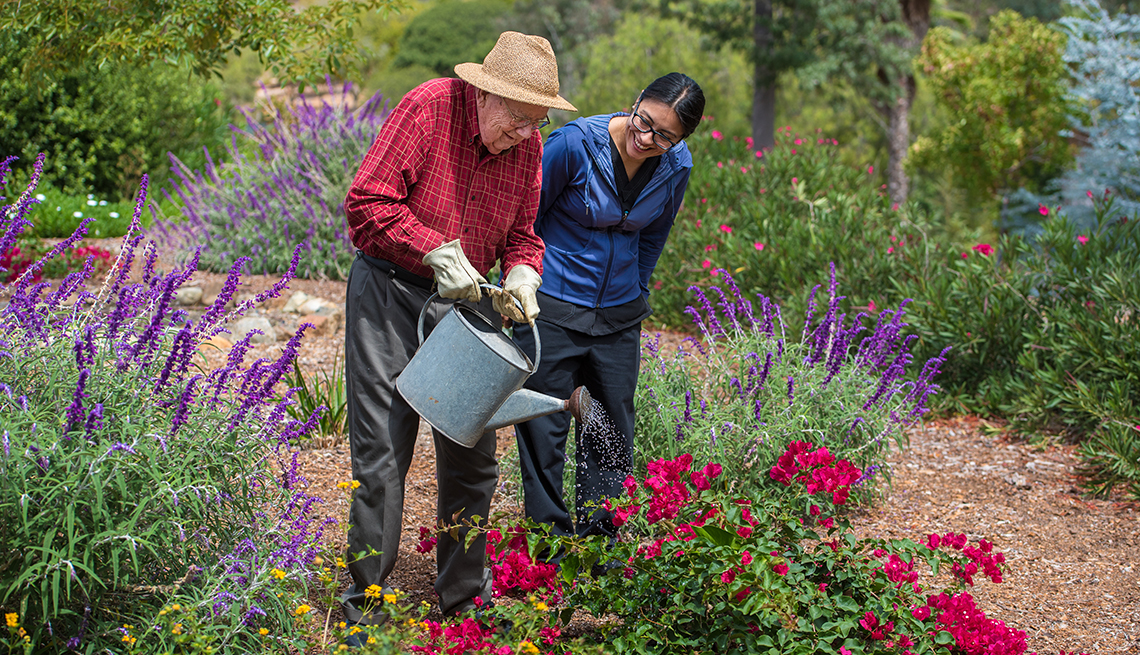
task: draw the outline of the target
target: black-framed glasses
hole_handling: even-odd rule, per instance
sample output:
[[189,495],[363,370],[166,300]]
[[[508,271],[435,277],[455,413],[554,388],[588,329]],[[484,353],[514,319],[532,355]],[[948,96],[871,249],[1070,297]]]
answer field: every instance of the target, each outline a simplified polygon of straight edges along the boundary
[[652,138],[655,145],[662,150],[668,150],[677,144],[674,141],[664,134],[653,129],[651,125],[638,111],[640,104],[640,98],[632,110],[630,121],[633,128],[642,133],[652,133]]
[[503,104],[511,118],[510,123],[514,128],[521,129],[528,127],[538,130],[550,124],[548,116],[538,119],[534,119],[516,114],[507,104],[505,99],[502,99]]

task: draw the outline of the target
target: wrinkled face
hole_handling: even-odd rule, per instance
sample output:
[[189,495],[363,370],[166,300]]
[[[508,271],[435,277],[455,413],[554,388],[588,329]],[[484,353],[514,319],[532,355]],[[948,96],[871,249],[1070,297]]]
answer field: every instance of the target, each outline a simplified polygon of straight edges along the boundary
[[635,106],[632,114],[627,122],[625,144],[626,153],[633,159],[644,159],[662,154],[671,147],[682,140],[684,133],[682,123],[674,110],[667,105],[657,100],[647,98],[639,101]]
[[491,154],[496,155],[507,150],[529,138],[546,120],[548,108],[543,106],[526,104],[507,99],[478,89],[477,94],[477,111],[481,140]]

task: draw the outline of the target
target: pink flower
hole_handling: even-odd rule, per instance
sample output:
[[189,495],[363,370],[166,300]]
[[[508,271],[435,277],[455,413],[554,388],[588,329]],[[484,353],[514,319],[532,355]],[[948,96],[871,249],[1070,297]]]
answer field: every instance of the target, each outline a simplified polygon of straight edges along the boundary
[[742,554],[741,563],[743,566],[747,566],[751,564],[753,560],[753,557],[749,551],[746,551]]
[[[830,529],[834,526],[834,521],[831,517],[819,520],[819,524],[826,529]],[[842,504],[841,502],[836,504]]]
[[707,203],[707,198],[701,198],[700,201],[701,204],[703,204]]
[[1088,236],[1083,235],[1079,235],[1077,238],[1078,242],[1082,244],[1086,244],[1089,240]]
[[1039,205],[1039,212],[1042,216],[1046,216],[1049,214],[1049,210],[1046,206],[1042,205]]
[[741,166],[740,171],[741,169],[741,173],[746,173],[748,172],[748,168],[744,166]]
[[696,227],[699,228],[701,227],[701,219],[697,219],[696,223]]
[[711,276],[715,277],[720,275],[720,269],[715,269],[710,271],[710,276]]
[[874,170],[874,169],[873,165],[869,165],[868,168],[868,174],[873,174]]
[[718,161],[717,163],[717,167],[719,168],[723,168],[724,165],[723,162]]
[[867,307],[869,312],[875,312],[877,307],[874,301],[870,300]]
[[794,141],[795,146],[796,145],[800,145],[802,144],[802,140],[800,138],[796,138]]
[[[963,252],[961,256],[964,259],[968,258],[968,254],[967,252]],[[699,225],[698,226],[699,228]]]
[[893,203],[892,207],[892,211],[898,211],[899,207],[899,204],[897,203]]
[[714,244],[710,244],[705,246],[705,250],[706,252],[710,252],[716,250],[717,246]]
[[827,583],[820,583],[818,586],[818,590],[821,592],[825,591],[826,587],[828,586]]
[[791,149],[791,154],[797,154],[797,152],[795,148]]
[[737,602],[741,600],[748,596],[751,592],[751,587],[746,587],[736,594],[734,598]]
[[725,224],[721,224],[719,229],[723,232],[727,234],[731,234],[733,230],[733,228],[732,227]]
[[911,612],[912,616],[916,619],[922,621],[926,620],[930,615],[930,607],[926,604],[921,606],[916,606],[912,607]]
[[764,244],[760,242],[756,242],[755,241],[754,246],[756,250],[761,251],[765,248],[765,244]]
[[817,505],[812,504],[810,507],[809,512],[811,516],[820,516],[822,509]]
[[713,130],[711,133],[712,138],[715,140],[719,141],[723,139],[723,136],[721,132],[717,130]]
[[894,250],[894,247],[892,246],[887,248],[887,254],[892,254]]
[[763,151],[756,151],[755,153],[755,157],[758,158],[762,158],[763,156]]
[[724,584],[731,584],[735,580],[736,574],[736,569],[735,568],[724,571],[721,575],[721,579]]
[[754,141],[752,137],[746,137],[745,140],[746,145],[750,150],[753,146]]
[[1086,191],[1087,197],[1091,199],[1093,198],[1093,194],[1090,189],[1089,191]]
[[841,645],[839,652],[840,655],[852,655],[852,652],[848,649],[842,646]]
[[742,538],[746,539],[751,536],[753,531],[752,527],[748,526],[742,526],[735,531]]
[[773,572],[780,576],[784,576],[788,573],[789,569],[788,565],[782,564],[776,564],[771,567]]
[[973,246],[972,250],[978,252],[984,256],[988,256],[993,254],[994,250],[992,246],[984,243],[980,243]]

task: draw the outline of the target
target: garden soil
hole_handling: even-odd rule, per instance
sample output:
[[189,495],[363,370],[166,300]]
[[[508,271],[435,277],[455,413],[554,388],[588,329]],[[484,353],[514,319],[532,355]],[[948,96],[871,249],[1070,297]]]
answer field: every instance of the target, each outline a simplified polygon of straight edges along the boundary
[[[1029,652],[1140,653],[1140,504],[1120,497],[1092,500],[1082,495],[1075,472],[1078,462],[1074,445],[1037,446],[1003,437],[987,422],[972,416],[932,421],[909,432],[909,447],[891,453],[892,483],[885,498],[851,517],[861,536],[923,540],[928,533],[964,532],[973,540],[984,537],[1006,554],[1008,567],[1003,584],[980,582],[971,590],[981,610],[1028,634]],[[407,478],[404,526],[400,559],[389,583],[407,593],[410,603],[434,602],[435,555],[417,553],[418,528],[435,524],[435,462],[430,433],[421,425],[414,461]],[[344,441],[317,440],[298,454],[309,492],[323,500],[318,512],[345,523],[347,495],[336,483],[351,479],[349,448]],[[256,346],[247,360],[278,354],[300,318],[280,311],[292,293],[299,290],[344,306],[344,282],[295,280],[281,297],[258,306],[253,313],[268,318],[277,330],[277,343]],[[308,373],[332,371],[343,359],[343,331],[334,323],[304,337],[299,353],[301,369]],[[512,428],[499,430],[498,452],[505,471],[512,470],[515,447]],[[496,497],[496,509],[521,513],[520,503],[507,475]],[[208,302],[225,281],[222,275],[199,272],[191,282],[204,288],[203,302]],[[272,286],[274,277],[245,277],[238,300]],[[212,367],[224,360],[226,343],[204,348],[202,365]],[[342,552],[345,543],[343,527],[329,527],[324,537],[329,547]],[[571,635],[589,629],[591,618],[578,615],[568,631]],[[664,334],[665,347],[679,343],[682,335]]]

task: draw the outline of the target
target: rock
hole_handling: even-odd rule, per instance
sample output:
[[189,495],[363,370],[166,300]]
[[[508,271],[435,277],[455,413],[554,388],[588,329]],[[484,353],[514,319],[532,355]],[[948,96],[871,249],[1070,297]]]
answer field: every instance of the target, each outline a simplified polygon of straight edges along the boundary
[[304,315],[313,314],[317,314],[322,307],[326,306],[329,303],[323,299],[316,297],[311,297],[296,309],[297,313]]
[[260,334],[255,334],[250,341],[253,344],[274,343],[276,340],[276,332],[271,322],[266,317],[246,317],[229,326],[232,339],[236,342],[244,338],[254,330],[260,331]]
[[181,287],[175,291],[174,300],[177,305],[186,306],[198,305],[201,301],[203,296],[203,290],[199,287],[192,286],[190,287]]
[[198,345],[198,350],[204,352],[216,349],[224,352],[232,348],[232,343],[224,337],[220,336],[215,336],[203,341]]
[[298,313],[298,308],[310,299],[308,295],[300,291],[296,291],[289,299],[281,310],[286,313]]
[[1027,490],[1032,488],[1032,485],[1028,481],[1025,476],[1019,473],[1011,473],[1002,479],[1007,483],[1019,489]]
[[305,315],[299,319],[298,324],[310,323],[314,326],[305,334],[312,334],[316,336],[332,336],[340,329],[343,318],[343,314],[339,312],[331,315],[313,314]]

